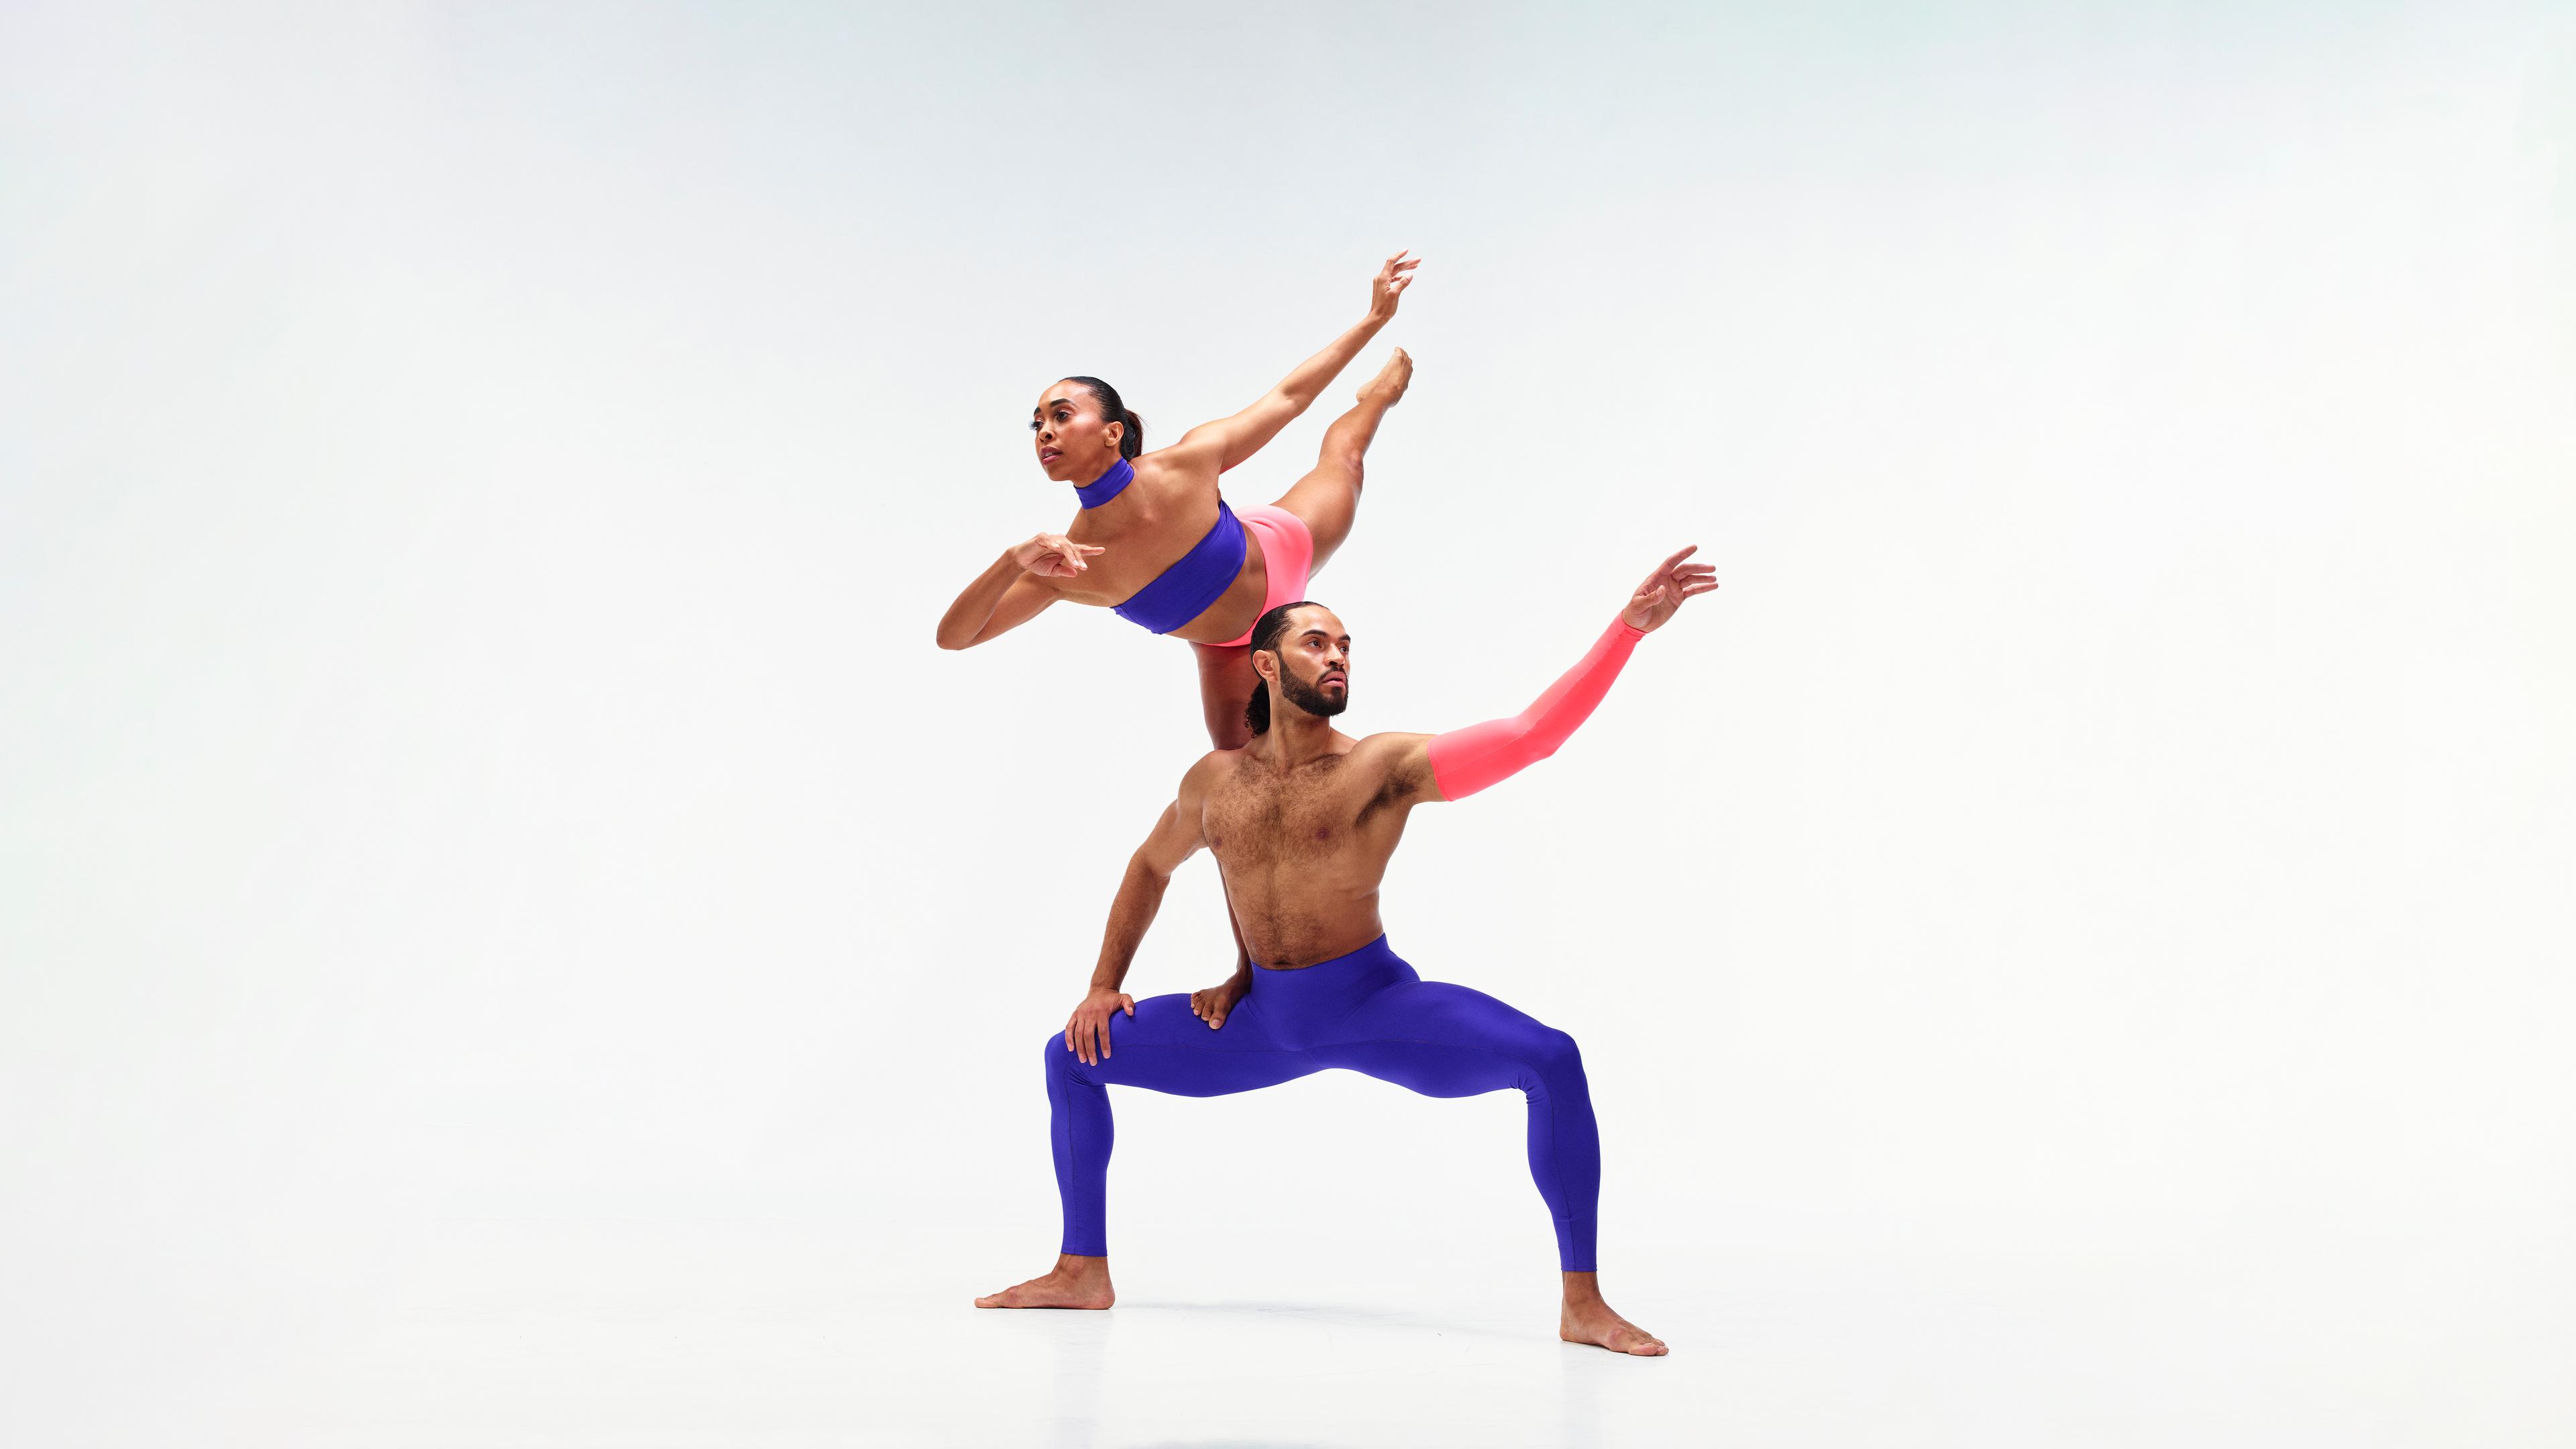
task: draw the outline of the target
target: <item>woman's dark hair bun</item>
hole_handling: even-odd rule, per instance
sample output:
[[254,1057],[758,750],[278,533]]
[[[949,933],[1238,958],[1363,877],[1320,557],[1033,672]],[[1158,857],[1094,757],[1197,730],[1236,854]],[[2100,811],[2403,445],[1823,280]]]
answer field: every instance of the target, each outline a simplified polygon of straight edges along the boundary
[[1124,405],[1116,389],[1104,381],[1095,377],[1072,375],[1065,380],[1082,385],[1094,395],[1106,420],[1122,423],[1124,429],[1120,443],[1120,456],[1132,460],[1143,452],[1144,423],[1140,416]]

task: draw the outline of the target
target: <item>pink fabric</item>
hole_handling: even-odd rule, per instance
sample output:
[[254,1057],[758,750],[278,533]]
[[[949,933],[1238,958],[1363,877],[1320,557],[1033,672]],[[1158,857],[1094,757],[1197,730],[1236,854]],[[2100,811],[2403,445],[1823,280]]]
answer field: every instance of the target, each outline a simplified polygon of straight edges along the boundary
[[[1265,597],[1261,612],[1304,598],[1315,546],[1307,524],[1291,512],[1271,505],[1256,505],[1235,510],[1235,515],[1250,535],[1259,541],[1266,571]],[[1248,645],[1252,632],[1249,627],[1241,637],[1225,642],[1230,646]]]
[[1593,712],[1644,633],[1616,618],[1579,663],[1553,684],[1534,704],[1514,718],[1486,722],[1437,735],[1426,744],[1435,784],[1444,800],[1456,801],[1487,787],[1550,755]]

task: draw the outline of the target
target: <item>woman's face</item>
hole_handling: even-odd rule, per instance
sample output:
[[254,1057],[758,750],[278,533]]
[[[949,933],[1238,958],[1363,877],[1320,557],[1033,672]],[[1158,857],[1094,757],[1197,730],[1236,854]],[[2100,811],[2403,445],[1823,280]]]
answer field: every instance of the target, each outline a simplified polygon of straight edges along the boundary
[[1107,471],[1118,456],[1125,425],[1104,420],[1099,401],[1085,385],[1062,379],[1044,391],[1030,421],[1038,461],[1050,480],[1079,484],[1091,482]]

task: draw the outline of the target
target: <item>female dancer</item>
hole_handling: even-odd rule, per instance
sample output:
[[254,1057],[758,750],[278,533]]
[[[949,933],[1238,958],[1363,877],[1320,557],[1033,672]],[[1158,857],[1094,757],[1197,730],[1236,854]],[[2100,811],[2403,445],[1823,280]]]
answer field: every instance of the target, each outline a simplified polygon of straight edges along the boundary
[[1039,465],[1051,480],[1075,485],[1082,511],[1064,534],[1041,533],[1006,551],[958,596],[937,628],[941,648],[966,649],[1021,625],[1058,600],[1108,607],[1151,631],[1188,640],[1197,654],[1205,722],[1217,749],[1239,748],[1251,738],[1242,712],[1258,682],[1246,648],[1251,627],[1267,609],[1303,597],[1309,576],[1330,558],[1350,531],[1362,482],[1362,457],[1387,409],[1404,395],[1411,361],[1400,348],[1325,436],[1318,464],[1272,505],[1230,509],[1219,494],[1218,475],[1256,452],[1307,407],[1391,318],[1418,262],[1399,251],[1375,275],[1368,315],[1256,402],[1231,417],[1199,425],[1168,447],[1144,453],[1142,421],[1106,382],[1084,376],[1061,379],[1044,390],[1031,422]]

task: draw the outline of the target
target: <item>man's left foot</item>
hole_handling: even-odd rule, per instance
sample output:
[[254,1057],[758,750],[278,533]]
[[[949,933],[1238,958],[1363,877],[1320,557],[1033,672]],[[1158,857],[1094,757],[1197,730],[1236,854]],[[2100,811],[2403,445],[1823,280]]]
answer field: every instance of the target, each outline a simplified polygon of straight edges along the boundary
[[1638,1356],[1662,1356],[1669,1352],[1665,1343],[1621,1317],[1598,1298],[1579,1306],[1568,1301],[1561,1310],[1560,1337],[1563,1341],[1598,1346],[1612,1351]]

